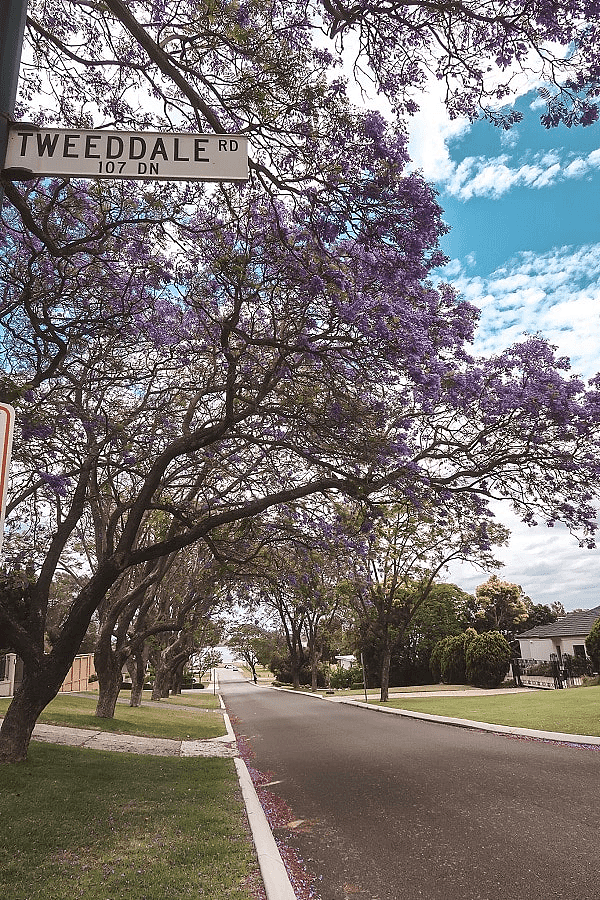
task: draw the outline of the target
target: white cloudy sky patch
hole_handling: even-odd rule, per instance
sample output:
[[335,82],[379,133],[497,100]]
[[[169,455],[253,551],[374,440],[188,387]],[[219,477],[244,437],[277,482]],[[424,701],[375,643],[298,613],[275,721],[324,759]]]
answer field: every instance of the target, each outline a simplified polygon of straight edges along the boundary
[[[411,129],[410,152],[415,165],[438,189],[445,220],[452,229],[442,244],[451,261],[439,274],[482,311],[473,351],[484,356],[500,352],[529,334],[540,334],[557,347],[557,354],[571,359],[571,372],[590,379],[600,369],[600,127],[545,130],[539,123],[539,110],[527,115],[522,124],[505,133],[486,123],[450,122],[438,96],[431,96]],[[508,546],[497,551],[504,564],[500,576],[521,585],[534,602],[549,603],[559,599],[567,610],[579,607],[590,608],[600,603],[600,550],[581,549],[565,528],[528,527],[519,522],[507,503],[495,504],[496,516],[513,532]],[[466,565],[453,568],[447,577],[471,593],[489,575]],[[523,99],[522,110],[531,107],[531,95]]]
[[600,344],[600,243],[577,248],[560,248],[540,255],[524,252],[488,275],[471,274],[468,266],[462,266],[459,260],[453,260],[451,280],[465,298],[481,309],[481,318],[474,350],[487,355],[500,351],[526,334],[541,333],[558,348],[559,354],[570,357],[574,371],[587,378],[595,374],[599,368],[598,351]]
[[499,198],[512,189],[519,187],[541,189],[567,179],[583,178],[600,168],[600,149],[591,152],[584,157],[573,157],[572,153],[557,151],[550,153],[534,154],[529,158],[516,159],[508,153],[493,158],[479,157],[467,157],[457,164],[452,165],[449,159],[445,166],[444,189],[452,196],[467,200],[477,197]]

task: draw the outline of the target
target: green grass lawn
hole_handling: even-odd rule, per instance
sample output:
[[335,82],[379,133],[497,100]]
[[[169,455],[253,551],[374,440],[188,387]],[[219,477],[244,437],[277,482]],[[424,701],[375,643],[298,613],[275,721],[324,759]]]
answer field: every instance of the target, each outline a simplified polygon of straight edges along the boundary
[[431,714],[540,730],[600,736],[600,686],[551,691],[533,691],[529,693],[521,693],[468,697],[403,698],[391,700],[382,705]]
[[[191,710],[179,708],[177,704],[162,702],[160,706],[144,706],[137,708],[130,708],[127,704],[118,703],[112,719],[96,718],[94,714],[96,706],[96,699],[93,695],[70,694],[60,694],[47,706],[38,719],[41,723],[127,734],[172,738],[176,740],[200,740],[220,736],[226,734],[222,714],[214,710]],[[4,714],[11,700],[1,699],[0,704],[0,717]]]
[[26,763],[0,767],[0,896],[14,900],[199,900],[251,900],[257,896],[250,887],[259,883],[258,869],[241,803],[233,759],[165,758],[77,749],[33,742]]
[[[190,706],[205,709],[220,709],[219,697],[208,691],[199,691],[192,693],[188,693],[180,695],[170,696],[157,701],[164,705],[171,705]],[[123,689],[119,695],[119,699],[129,701],[130,691]],[[158,702],[151,700],[151,691],[143,691],[143,702]]]

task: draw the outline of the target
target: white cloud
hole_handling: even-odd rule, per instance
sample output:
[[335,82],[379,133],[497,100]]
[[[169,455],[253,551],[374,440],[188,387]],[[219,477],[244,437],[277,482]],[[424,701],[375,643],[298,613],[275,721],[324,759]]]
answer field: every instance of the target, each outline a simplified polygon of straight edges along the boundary
[[599,369],[598,350],[600,344],[600,244],[590,244],[579,248],[563,247],[539,255],[529,251],[520,254],[487,276],[469,274],[469,269],[454,261],[449,277],[465,298],[480,308],[481,318],[474,350],[484,354],[497,352],[523,337],[525,333],[541,333],[558,348],[559,354],[570,357],[574,371],[590,378]]
[[429,84],[427,92],[417,97],[420,109],[410,120],[410,129],[409,152],[414,168],[422,170],[427,181],[446,182],[452,175],[455,165],[450,156],[449,143],[466,134],[471,129],[467,119],[462,118],[451,120],[443,100],[441,83],[433,79]]
[[526,187],[539,189],[567,179],[583,178],[600,167],[600,148],[583,157],[574,157],[571,152],[554,150],[550,152],[534,154],[529,153],[516,160],[506,153],[496,157],[467,157],[458,163],[452,163],[449,156],[444,171],[446,176],[438,178],[449,194],[466,201],[476,197],[489,197],[496,199],[502,196],[515,187]]
[[[567,611],[577,608],[592,608],[600,603],[600,549],[582,549],[564,527],[559,525],[549,528],[541,524],[535,527],[529,527],[521,522],[504,501],[493,504],[496,518],[511,530],[511,538],[508,546],[497,550],[497,558],[505,564],[498,573],[501,578],[520,585],[534,603],[550,604],[555,601],[562,602]],[[484,582],[490,573],[483,573],[472,566],[462,564],[453,566],[447,575],[448,580],[453,581],[470,593],[474,593],[476,587]]]

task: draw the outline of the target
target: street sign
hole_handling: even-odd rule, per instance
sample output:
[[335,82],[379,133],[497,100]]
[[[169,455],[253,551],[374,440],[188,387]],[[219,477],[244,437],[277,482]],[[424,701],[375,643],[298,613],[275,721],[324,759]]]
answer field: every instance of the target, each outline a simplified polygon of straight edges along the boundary
[[12,446],[15,412],[13,407],[8,404],[0,403],[0,553],[2,546],[6,499],[8,484]]
[[44,129],[22,123],[13,123],[10,128],[4,173],[6,177],[22,179],[41,176],[157,180],[215,181],[244,181],[248,179],[248,156],[247,137],[238,135],[193,134],[185,133],[94,131],[70,129]]

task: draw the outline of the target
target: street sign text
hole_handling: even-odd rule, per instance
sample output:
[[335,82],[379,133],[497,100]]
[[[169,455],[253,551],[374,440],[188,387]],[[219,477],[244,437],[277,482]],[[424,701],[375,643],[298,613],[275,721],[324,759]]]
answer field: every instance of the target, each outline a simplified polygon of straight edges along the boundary
[[220,181],[243,181],[248,179],[248,157],[247,138],[239,135],[140,133],[105,131],[83,131],[60,129],[42,129],[16,124],[11,126],[5,166],[9,177],[11,169],[29,171],[34,176],[57,176],[97,178]]

